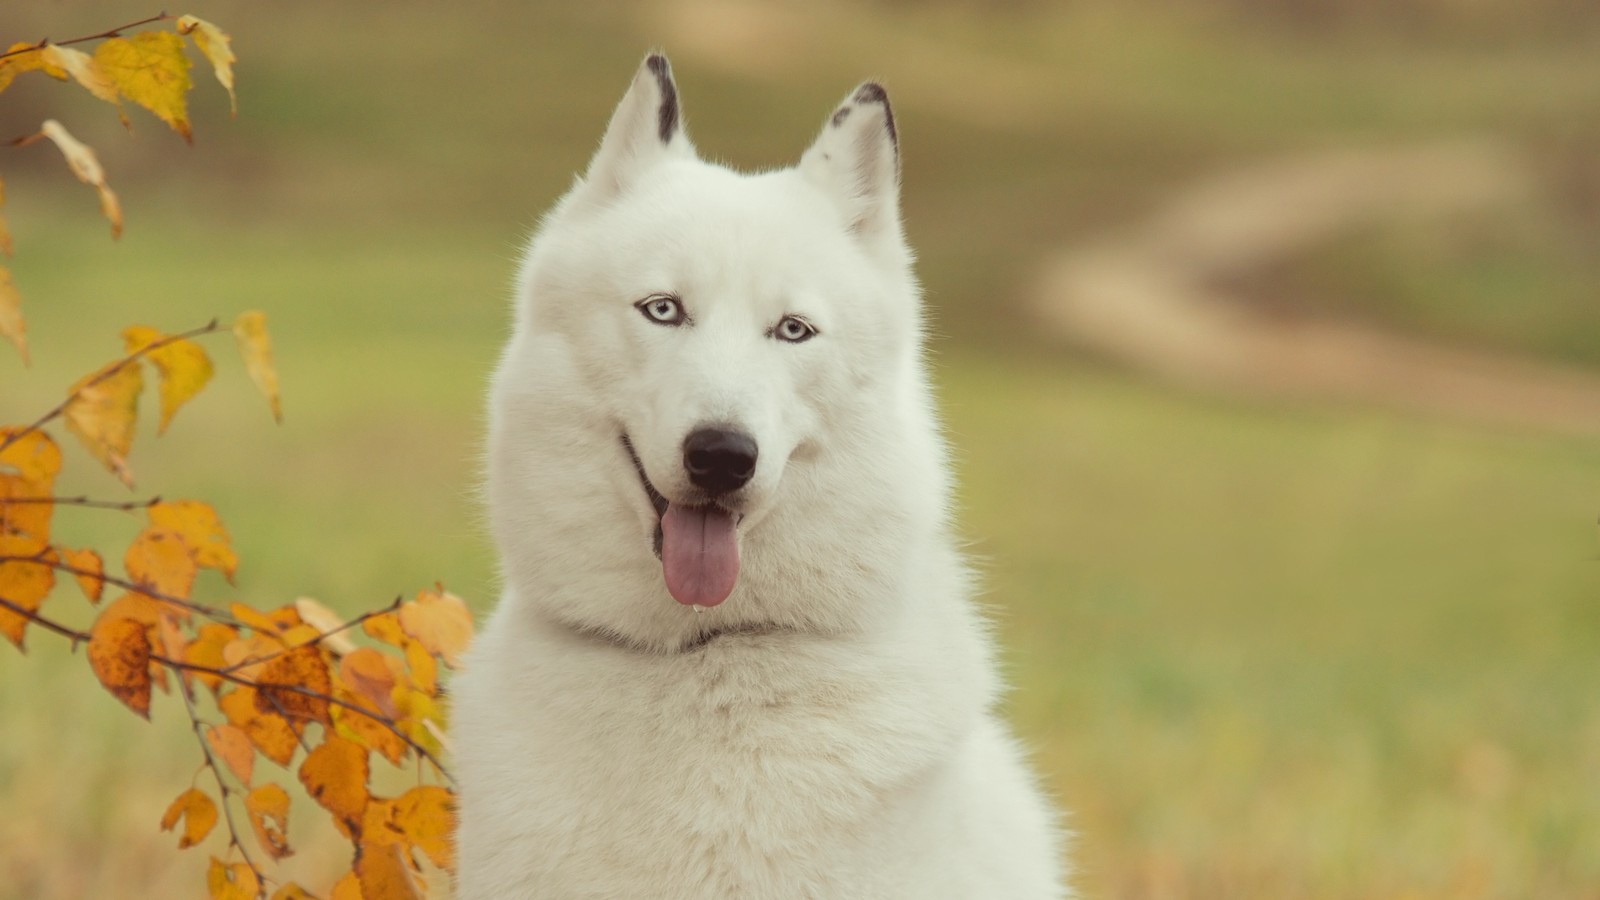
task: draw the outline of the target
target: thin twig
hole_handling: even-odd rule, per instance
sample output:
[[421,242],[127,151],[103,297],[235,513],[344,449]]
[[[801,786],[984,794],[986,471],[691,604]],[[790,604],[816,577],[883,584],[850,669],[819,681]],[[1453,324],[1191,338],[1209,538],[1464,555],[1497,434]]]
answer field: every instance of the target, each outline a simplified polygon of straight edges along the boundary
[[134,511],[149,508],[161,502],[161,498],[157,496],[145,500],[120,502],[94,499],[82,495],[74,497],[16,497],[0,498],[0,507],[17,504],[46,504],[107,509],[125,511]]
[[84,390],[108,379],[145,355],[170,343],[215,332],[219,329],[219,320],[213,318],[207,325],[178,334],[167,336],[152,342],[109,365],[69,393],[68,397],[31,424],[9,435],[0,442],[0,453],[26,435],[33,432],[62,415],[69,404]]
[[42,39],[36,44],[10,50],[0,54],[0,59],[15,55],[42,49],[51,44],[62,46],[121,36],[121,32],[150,23],[169,20],[174,17],[163,11],[156,15],[96,34],[60,41],[52,41],[47,38]]
[[[260,664],[307,646],[314,646],[331,636],[345,631],[363,623],[367,620],[397,610],[404,599],[398,596],[388,607],[367,612],[333,629],[319,634],[300,643],[292,645],[285,645],[280,649],[262,657],[248,657],[223,669],[223,673],[230,673],[246,667]],[[272,638],[280,638],[279,635],[267,634]]]
[[219,608],[162,593],[128,580],[98,572],[79,568],[47,556],[48,549],[39,554],[29,555],[10,555],[0,554],[0,562],[30,562],[80,577],[89,578],[165,603],[180,607],[191,612],[200,614],[217,621],[238,627],[244,624]]
[[79,643],[87,642],[92,637],[89,633],[75,630],[47,618],[31,610],[4,597],[0,597],[0,608],[21,616],[47,629],[72,640],[74,652]]
[[149,660],[173,668],[209,674],[233,683],[258,689],[280,690],[323,701],[359,714],[383,726],[429,762],[439,773],[453,784],[455,780],[453,776],[434,755],[401,730],[388,718],[336,697],[294,684],[259,682],[222,669],[168,658],[152,653]]
[[202,724],[195,710],[193,701],[182,684],[182,677],[179,673],[180,688],[178,692],[182,698],[191,722],[192,729],[205,757],[206,764],[211,770],[221,795],[220,803],[229,832],[230,845],[238,849],[245,863],[255,875],[258,887],[257,895],[258,899],[266,896],[266,876],[256,864],[240,839],[228,799],[232,793],[201,729]]

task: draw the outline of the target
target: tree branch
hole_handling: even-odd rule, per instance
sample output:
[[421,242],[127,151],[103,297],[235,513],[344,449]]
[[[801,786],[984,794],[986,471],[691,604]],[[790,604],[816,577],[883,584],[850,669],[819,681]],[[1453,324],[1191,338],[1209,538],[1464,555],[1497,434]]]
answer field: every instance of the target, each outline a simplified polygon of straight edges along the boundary
[[223,610],[211,606],[158,592],[131,581],[99,572],[82,569],[46,556],[48,549],[36,555],[0,554],[0,562],[28,562],[48,567],[80,577],[91,578],[158,601],[180,607],[188,611],[206,616],[212,620],[240,627],[244,625]]
[[130,23],[99,33],[61,41],[54,42],[47,38],[42,39],[36,44],[0,53],[0,59],[41,49],[53,43],[58,46],[62,46],[121,36],[121,32],[143,25],[159,21],[165,21],[174,18],[163,10],[160,14]]
[[232,792],[224,778],[201,728],[202,724],[195,710],[193,701],[182,681],[182,675],[178,673],[179,687],[177,692],[182,698],[191,723],[191,728],[204,754],[206,766],[210,768],[220,793],[220,803],[229,832],[230,846],[238,849],[244,862],[255,875],[258,887],[257,899],[265,897],[266,878],[242,843],[233,817],[229,799]]
[[89,633],[75,630],[47,618],[4,597],[0,597],[0,608],[33,621],[32,622],[71,640],[74,652],[79,643],[87,642],[91,637]]
[[0,507],[18,504],[45,504],[131,511],[149,508],[161,502],[161,498],[157,496],[146,500],[119,502],[93,499],[83,495],[72,497],[16,497],[0,498]]
[[[319,634],[298,644],[284,645],[281,649],[262,657],[248,657],[224,668],[222,673],[230,673],[245,667],[260,664],[307,646],[314,646],[332,635],[340,633],[363,623],[369,619],[397,610],[402,603],[403,597],[398,597],[387,607],[367,612],[335,628]],[[276,638],[279,636],[269,634],[268,637]]]

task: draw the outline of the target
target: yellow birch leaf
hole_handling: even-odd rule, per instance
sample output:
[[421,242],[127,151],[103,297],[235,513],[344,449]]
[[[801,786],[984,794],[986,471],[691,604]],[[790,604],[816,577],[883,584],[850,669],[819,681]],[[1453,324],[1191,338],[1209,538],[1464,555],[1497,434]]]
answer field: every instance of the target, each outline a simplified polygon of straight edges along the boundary
[[208,795],[192,787],[174,799],[163,815],[159,825],[162,831],[171,831],[181,818],[184,822],[184,829],[179,840],[179,849],[185,849],[198,843],[205,838],[216,824],[218,817],[217,807]]
[[66,80],[68,76],[66,71],[57,66],[49,64],[44,57],[40,46],[24,42],[14,43],[5,51],[7,55],[0,59],[0,92],[7,88],[16,76],[28,71],[39,70],[58,80]]
[[353,742],[331,735],[307,755],[299,770],[299,778],[313,800],[329,811],[347,834],[358,832],[370,796],[368,792],[369,765],[368,750]]
[[56,551],[62,563],[76,570],[72,573],[80,589],[91,603],[99,603],[105,584],[103,578],[103,562],[99,554],[91,549],[74,550],[66,547],[57,547]]
[[[21,310],[21,297],[15,286],[8,268],[0,265],[0,335],[9,340],[16,348],[23,359],[25,366],[31,363],[26,340],[26,323]],[[6,235],[6,251],[9,256],[9,237]],[[4,222],[0,219],[0,233],[4,232]]]
[[347,631],[337,630],[343,628],[345,624],[344,620],[326,606],[308,596],[295,599],[294,606],[302,621],[313,628],[321,635],[320,644],[341,657],[356,650],[356,646],[350,639]]
[[213,24],[192,15],[183,15],[175,24],[179,33],[190,36],[206,59],[212,63],[216,79],[223,85],[229,94],[231,111],[235,116],[237,111],[232,65],[237,60],[231,49],[231,37]]
[[230,614],[240,622],[263,636],[277,638],[295,626],[302,624],[296,610],[291,606],[284,606],[265,613],[243,604],[235,602],[230,604]]
[[345,873],[334,885],[329,896],[329,900],[364,900],[360,883],[354,871]]
[[83,183],[93,186],[98,193],[102,213],[110,223],[113,237],[119,237],[124,225],[119,201],[106,182],[104,171],[92,149],[78,141],[56,120],[46,120],[37,134],[21,139],[17,144],[24,145],[41,137],[48,138],[60,149],[74,175]]
[[154,594],[183,599],[188,597],[196,576],[197,568],[188,548],[177,532],[152,527],[141,531],[130,546],[124,558],[124,567],[130,579]]
[[26,431],[19,427],[0,427],[0,444],[7,444],[0,452],[0,465],[14,469],[22,480],[38,490],[40,496],[47,496],[62,465],[60,449],[46,432],[35,429]]
[[[45,561],[52,557],[46,556],[36,562],[24,559],[0,562],[0,598],[30,612],[36,612],[54,587],[54,571]],[[13,642],[19,650],[24,649],[23,634],[31,619],[7,608],[0,608],[0,633]],[[31,555],[39,551],[30,539],[14,535],[0,534],[0,555]]]
[[155,503],[147,509],[147,515],[152,527],[166,529],[179,534],[198,567],[216,569],[231,581],[238,565],[238,558],[231,546],[230,536],[223,526],[214,508],[204,502],[186,500]]
[[238,317],[233,328],[247,370],[259,389],[268,399],[275,421],[282,422],[282,415],[279,394],[278,379],[274,364],[270,337],[267,331],[264,314],[258,311],[247,311]]
[[97,98],[118,107],[119,116],[127,123],[126,117],[121,113],[117,87],[99,59],[76,49],[47,43],[40,51],[40,62],[46,66],[51,66],[63,71]]
[[329,699],[332,689],[331,677],[321,650],[315,646],[302,646],[282,653],[262,663],[257,678],[257,709],[262,712],[275,712],[289,718],[329,724]]
[[369,701],[380,712],[392,718],[398,713],[390,697],[398,680],[395,671],[399,661],[373,648],[360,648],[341,659],[339,667],[339,677],[347,689]]
[[212,856],[207,874],[207,886],[210,900],[257,900],[261,892],[261,887],[259,879],[249,865],[245,863],[226,864]]
[[366,900],[421,900],[421,896],[401,859],[401,848],[394,844],[361,844],[354,868],[360,884],[361,896]]
[[[187,339],[168,340],[143,355],[154,365],[160,376],[159,391],[161,403],[161,413],[158,434],[164,433],[172,417],[181,406],[197,394],[211,380],[213,369],[210,359],[199,345]],[[160,332],[144,326],[132,326],[123,331],[126,351],[131,355],[168,337]]]
[[110,83],[125,97],[150,111],[171,127],[187,141],[193,142],[186,107],[186,93],[193,86],[189,74],[190,62],[183,52],[183,40],[171,32],[145,31],[123,38],[110,38],[97,45],[93,58]]
[[455,871],[455,850],[453,840],[455,825],[455,801],[450,791],[438,785],[423,785],[411,789],[388,803],[394,812],[394,821],[403,832],[406,842],[423,852],[436,865],[452,873]]
[[440,588],[421,591],[413,602],[402,605],[398,612],[399,622],[404,632],[418,641],[431,654],[439,657],[452,669],[458,665],[461,653],[465,650],[473,635],[472,615],[460,598]]
[[[283,885],[271,895],[270,900],[317,900],[314,896],[292,881]],[[361,900],[358,894],[355,900]]]
[[152,686],[149,668],[151,649],[145,625],[133,619],[107,616],[109,609],[95,621],[86,652],[92,671],[107,690],[131,709],[148,720]]
[[232,723],[207,727],[204,738],[214,754],[222,758],[227,767],[247,787],[252,779],[255,753],[254,747],[247,733],[241,728]]
[[42,551],[48,544],[54,505],[49,500],[48,491],[41,491],[19,476],[0,472],[0,536],[14,539],[14,554],[29,555]]
[[379,753],[396,766],[402,762],[409,748],[402,738],[383,724],[384,714],[366,697],[337,688],[334,696],[343,703],[332,706],[330,714],[336,733],[340,736],[357,742]]
[[[238,635],[233,627],[219,623],[209,623],[202,626],[194,640],[185,649],[183,660],[191,664],[221,670],[227,665],[222,650]],[[220,676],[204,672],[193,672],[193,676],[215,693],[224,682]]]
[[293,852],[286,839],[287,819],[291,799],[279,784],[267,783],[251,791],[245,798],[244,805],[260,846],[275,860],[289,856]]
[[63,413],[67,429],[77,435],[91,454],[129,487],[134,484],[125,458],[130,451],[136,422],[138,395],[142,387],[142,378],[138,364],[118,361],[86,377],[72,387]]

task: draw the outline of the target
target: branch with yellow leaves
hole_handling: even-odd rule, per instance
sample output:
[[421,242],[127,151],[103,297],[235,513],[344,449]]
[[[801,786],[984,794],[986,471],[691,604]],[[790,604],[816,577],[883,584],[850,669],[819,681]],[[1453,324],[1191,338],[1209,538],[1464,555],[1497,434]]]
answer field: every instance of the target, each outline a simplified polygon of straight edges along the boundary
[[36,50],[41,50],[49,45],[64,46],[72,45],[109,38],[120,37],[123,32],[154,22],[170,20],[174,18],[164,11],[155,15],[95,34],[59,41],[44,38],[30,46],[18,46],[4,52],[0,52],[0,60]]

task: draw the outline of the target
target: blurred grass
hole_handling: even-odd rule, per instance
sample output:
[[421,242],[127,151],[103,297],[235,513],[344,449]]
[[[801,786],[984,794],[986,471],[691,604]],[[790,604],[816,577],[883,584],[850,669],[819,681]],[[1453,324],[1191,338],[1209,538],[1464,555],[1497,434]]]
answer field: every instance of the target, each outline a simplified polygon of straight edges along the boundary
[[[1323,314],[1356,315],[1422,333],[1600,364],[1600,221],[1591,187],[1600,174],[1600,52],[1582,29],[1410,30],[1281,24],[1242,5],[924,6],[813,6],[752,64],[731,38],[703,49],[673,29],[693,8],[485,3],[457,13],[409,3],[195,7],[238,36],[241,119],[228,123],[219,90],[199,84],[193,152],[141,115],[129,142],[105,110],[57,85],[17,83],[0,102],[0,137],[54,114],[98,148],[130,216],[117,246],[46,147],[0,155],[35,358],[33,371],[0,353],[0,421],[24,420],[53,404],[67,383],[120,350],[119,328],[137,321],[173,331],[252,307],[267,311],[276,339],[288,419],[276,428],[220,340],[218,381],[158,441],[148,420],[132,460],[143,491],[216,502],[244,559],[236,592],[213,581],[211,596],[274,605],[305,593],[352,612],[439,579],[485,609],[495,589],[473,497],[482,387],[504,329],[506,286],[519,237],[586,159],[643,48],[662,43],[674,58],[692,135],[708,154],[751,168],[791,161],[839,94],[870,74],[894,91],[906,147],[906,214],[936,317],[941,388],[963,479],[962,525],[983,561],[1016,689],[1009,708],[1081,834],[1075,859],[1088,897],[1522,898],[1595,896],[1600,886],[1600,576],[1593,522],[1600,493],[1600,446],[1414,421],[1357,408],[1265,408],[1164,390],[1065,356],[1036,340],[1019,303],[1039,254],[1138,217],[1192,177],[1301,150],[1487,133],[1526,153],[1546,190],[1505,215],[1357,233],[1272,273],[1271,289]],[[30,656],[0,655],[0,898],[197,896],[202,856],[176,853],[154,823],[198,763],[177,709],[158,706],[155,727],[126,716],[49,635],[30,635]],[[93,32],[151,10],[110,2],[9,10],[5,30],[17,39]],[[63,537],[78,543],[130,538],[133,519],[63,512]],[[72,446],[66,490],[115,495],[116,486]],[[294,837],[309,871],[327,863],[301,809]],[[88,617],[65,592],[54,607]]]

